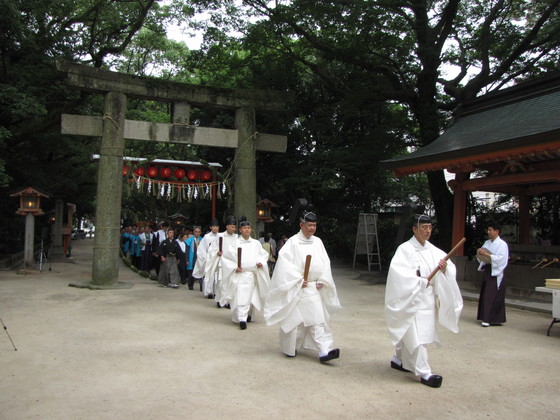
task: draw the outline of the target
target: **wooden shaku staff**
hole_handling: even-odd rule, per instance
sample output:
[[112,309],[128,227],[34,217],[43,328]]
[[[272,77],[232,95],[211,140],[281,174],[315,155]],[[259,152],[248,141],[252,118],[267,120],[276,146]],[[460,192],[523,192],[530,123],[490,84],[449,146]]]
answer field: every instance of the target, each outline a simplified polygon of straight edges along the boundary
[[306,258],[304,270],[303,276],[304,282],[306,282],[308,278],[310,267],[311,259],[311,255],[307,255]]
[[532,267],[532,269],[534,269],[538,267],[542,264],[547,262],[548,260],[546,258],[542,258],[537,264]]
[[[452,249],[443,259],[443,260],[447,261],[457,250],[466,240],[467,239],[463,237]],[[427,278],[428,282],[427,288],[428,285],[431,280],[437,273],[440,269],[439,266],[433,270]]]
[[541,269],[547,267],[547,266],[557,262],[560,260],[557,258],[553,258],[551,261],[546,264],[545,264],[540,267]]
[[222,252],[223,241],[223,237],[220,236],[219,239],[219,252]]
[[242,253],[242,248],[240,247],[238,247],[237,252],[237,264],[238,268],[242,269],[241,265]]
[[522,259],[522,258],[518,256],[519,257],[511,258],[510,256],[509,264],[511,264],[517,261],[523,260]]

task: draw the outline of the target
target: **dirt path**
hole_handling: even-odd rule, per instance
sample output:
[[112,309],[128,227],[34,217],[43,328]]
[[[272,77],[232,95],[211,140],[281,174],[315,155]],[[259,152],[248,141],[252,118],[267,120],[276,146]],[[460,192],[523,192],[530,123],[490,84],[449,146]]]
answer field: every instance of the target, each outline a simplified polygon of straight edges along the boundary
[[77,264],[55,263],[51,272],[19,275],[13,272],[0,272],[0,315],[19,351],[14,351],[5,333],[0,331],[0,420],[36,419],[268,419],[432,419],[557,419],[557,393],[560,386],[560,364],[554,361],[560,350],[560,326],[553,327],[551,337],[545,336],[551,315],[514,309],[507,310],[508,322],[504,327],[481,328],[475,320],[476,302],[466,302],[458,335],[439,329],[444,344],[442,348],[431,347],[429,352],[432,369],[444,377],[442,389],[433,389],[422,385],[409,375],[389,368],[392,350],[383,317],[384,285],[363,281],[360,272],[335,266],[334,273],[343,309],[333,316],[331,326],[342,357],[330,365],[321,365],[312,352],[300,352],[295,359],[284,358],[279,349],[276,327],[266,327],[259,316],[244,332],[231,322],[229,311],[218,308],[196,291],[164,289],[121,266],[120,280],[135,283],[133,289],[97,291],[68,287],[69,282],[88,281],[91,271],[92,239],[74,241],[73,253]]

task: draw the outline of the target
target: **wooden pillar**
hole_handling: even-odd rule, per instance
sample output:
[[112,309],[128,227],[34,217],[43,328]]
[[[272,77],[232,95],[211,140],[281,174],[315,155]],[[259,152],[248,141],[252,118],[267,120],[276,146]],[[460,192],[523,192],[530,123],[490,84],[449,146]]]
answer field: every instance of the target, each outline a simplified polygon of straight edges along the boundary
[[523,189],[518,196],[519,206],[519,244],[527,245],[530,244],[530,226],[529,201],[529,197],[526,193],[526,189]]
[[238,219],[244,215],[253,227],[253,234],[256,235],[256,159],[255,145],[256,129],[255,111],[254,108],[244,107],[236,109],[235,124],[238,131],[238,145],[236,151],[237,155],[234,168],[234,208],[235,214]]
[[[463,188],[463,181],[467,179],[470,174],[458,172],[455,177],[453,222],[452,231],[452,247],[463,238],[465,234],[466,202],[466,192]],[[455,256],[464,256],[464,245],[458,249]]]
[[119,252],[120,244],[121,205],[122,195],[122,173],[124,146],[124,122],[127,98],[122,92],[110,92],[105,95],[104,102],[103,130],[98,173],[96,219],[96,228],[93,253],[93,259],[92,284],[102,286],[109,286],[118,283]]

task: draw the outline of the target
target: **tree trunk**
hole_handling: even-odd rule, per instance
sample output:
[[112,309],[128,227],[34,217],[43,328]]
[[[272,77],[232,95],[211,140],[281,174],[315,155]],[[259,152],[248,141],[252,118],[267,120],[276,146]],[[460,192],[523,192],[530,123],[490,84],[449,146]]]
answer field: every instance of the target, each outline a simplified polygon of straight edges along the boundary
[[[436,70],[429,71],[425,70],[419,75],[418,82],[418,97],[415,109],[415,116],[419,125],[420,140],[423,147],[431,143],[439,137],[441,129],[440,125],[441,117],[439,113],[436,98],[435,79],[438,75]],[[447,186],[443,171],[427,172],[429,186],[436,214],[438,231],[437,238],[434,239],[437,245],[443,249],[450,249],[452,235],[453,207],[453,196]],[[437,60],[433,56],[431,60]]]

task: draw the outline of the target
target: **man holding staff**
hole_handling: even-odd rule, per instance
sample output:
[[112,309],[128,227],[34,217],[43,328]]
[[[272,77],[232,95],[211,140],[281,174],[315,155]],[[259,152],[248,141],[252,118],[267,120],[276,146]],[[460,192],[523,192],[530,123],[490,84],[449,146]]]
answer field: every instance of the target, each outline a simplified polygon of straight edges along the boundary
[[223,248],[222,261],[223,278],[221,282],[221,296],[220,305],[225,307],[228,303],[232,312],[232,321],[239,324],[240,330],[246,330],[248,321],[250,322],[253,308],[260,312],[270,281],[267,265],[268,254],[262,247],[258,240],[251,238],[252,227],[249,221],[242,219],[240,223],[240,236],[230,245]]
[[205,271],[204,295],[208,296],[213,294],[214,296],[217,307],[220,308],[221,292],[221,282],[223,277],[222,268],[222,257],[224,250],[233,245],[238,237],[236,233],[236,219],[233,215],[226,218],[226,231],[218,233],[218,240],[215,240],[210,246],[207,255],[207,259]]
[[[211,299],[215,298],[212,292],[213,283],[214,279],[205,279],[206,264],[210,247],[214,241],[218,240],[219,222],[215,217],[210,223],[210,232],[206,233],[200,242],[199,246],[197,248],[197,256],[196,261],[192,275],[195,279],[200,279],[202,286],[202,291],[205,297]],[[206,287],[209,280],[211,284],[210,288]]]
[[429,216],[421,215],[414,218],[412,227],[413,237],[398,247],[390,265],[387,281],[385,300],[385,308],[386,320],[392,342],[395,347],[395,354],[391,360],[391,367],[399,371],[412,372],[419,377],[422,384],[436,388],[441,386],[442,380],[441,375],[434,375],[428,363],[427,344],[440,343],[436,328],[436,321],[453,332],[458,332],[458,323],[463,304],[462,298],[456,280],[456,267],[448,259],[463,241],[461,242],[447,255],[428,241],[432,232],[432,225]]
[[330,310],[340,308],[336,287],[331,272],[330,261],[321,239],[315,236],[317,221],[316,214],[305,211],[300,221],[300,232],[288,239],[281,249],[271,281],[270,290],[265,303],[264,315],[267,325],[279,324],[280,345],[284,354],[289,357],[295,357],[297,348],[318,350],[321,363],[338,358],[340,353],[339,348],[333,348],[333,338],[328,326]]

